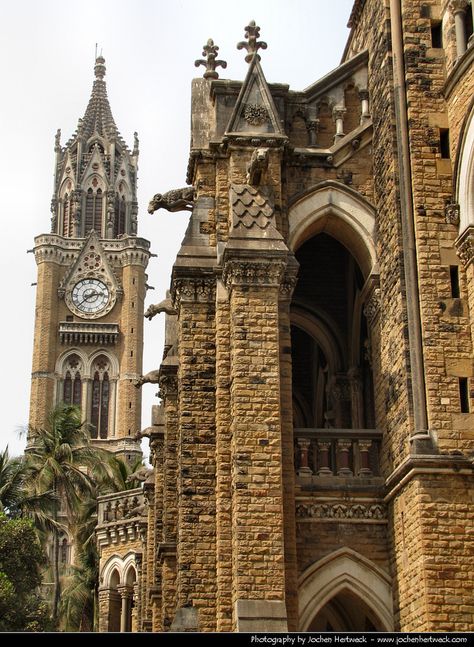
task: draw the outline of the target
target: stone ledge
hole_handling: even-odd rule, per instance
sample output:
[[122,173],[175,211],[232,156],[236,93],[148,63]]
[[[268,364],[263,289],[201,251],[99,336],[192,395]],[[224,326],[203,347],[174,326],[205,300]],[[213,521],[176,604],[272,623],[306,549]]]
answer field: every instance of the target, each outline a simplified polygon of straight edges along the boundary
[[237,622],[237,632],[263,632],[267,633],[276,632],[288,632],[286,606],[284,601],[254,600],[250,600],[238,599],[235,604],[235,610]]

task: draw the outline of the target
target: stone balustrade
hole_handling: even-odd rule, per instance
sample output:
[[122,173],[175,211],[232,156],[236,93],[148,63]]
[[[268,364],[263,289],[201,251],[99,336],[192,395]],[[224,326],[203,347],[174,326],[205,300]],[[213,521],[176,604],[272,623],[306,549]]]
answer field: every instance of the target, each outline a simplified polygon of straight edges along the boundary
[[317,476],[324,477],[367,478],[379,475],[379,452],[382,433],[375,429],[318,429],[298,428],[294,430],[295,446],[295,468],[298,476],[307,477]]

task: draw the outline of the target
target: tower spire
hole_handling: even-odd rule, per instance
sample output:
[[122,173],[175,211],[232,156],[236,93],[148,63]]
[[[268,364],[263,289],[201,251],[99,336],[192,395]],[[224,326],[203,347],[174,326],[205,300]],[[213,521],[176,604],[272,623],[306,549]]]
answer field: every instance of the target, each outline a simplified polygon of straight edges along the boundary
[[136,138],[132,152],[121,136],[116,125],[108,99],[105,79],[106,71],[105,60],[101,53],[97,56],[97,44],[94,66],[94,79],[91,94],[83,117],[79,118],[76,130],[63,149],[57,145],[55,191],[53,197],[54,211],[52,221],[52,231],[66,237],[86,237],[93,228],[103,238],[115,238],[125,235],[135,235],[137,231],[136,179],[138,156],[138,147]]

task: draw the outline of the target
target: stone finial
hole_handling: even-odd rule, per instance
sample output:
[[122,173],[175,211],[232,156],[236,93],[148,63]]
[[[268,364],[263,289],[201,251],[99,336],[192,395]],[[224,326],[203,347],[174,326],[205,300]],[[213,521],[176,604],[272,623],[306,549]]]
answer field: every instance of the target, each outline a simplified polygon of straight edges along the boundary
[[259,61],[261,57],[256,53],[260,49],[267,49],[267,43],[263,41],[257,41],[260,35],[260,27],[256,25],[255,21],[253,19],[245,29],[245,37],[249,42],[242,41],[237,44],[237,50],[246,48],[247,52],[247,56],[245,58],[246,63],[250,63],[255,55]]
[[60,142],[61,136],[61,129],[58,128],[55,137],[55,152],[57,152],[61,151],[61,146]]
[[206,79],[218,79],[219,77],[216,68],[220,65],[224,70],[227,66],[227,61],[216,59],[219,48],[216,44],[215,46],[213,39],[208,39],[207,43],[203,47],[202,56],[207,57],[204,59],[199,59],[195,60],[195,67],[202,65],[207,68],[202,76]]
[[106,72],[105,61],[105,59],[101,56],[100,56],[96,58],[96,60],[94,70],[96,78],[99,80],[103,80],[104,77]]
[[134,142],[133,155],[138,155],[139,151],[139,142],[138,133],[136,132],[134,132]]

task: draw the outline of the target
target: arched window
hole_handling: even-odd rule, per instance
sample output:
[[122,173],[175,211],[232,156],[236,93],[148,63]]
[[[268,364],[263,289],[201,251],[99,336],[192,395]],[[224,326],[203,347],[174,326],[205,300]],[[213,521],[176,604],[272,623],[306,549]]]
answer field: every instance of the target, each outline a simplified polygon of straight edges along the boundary
[[73,232],[72,231],[72,202],[68,194],[66,193],[63,200],[63,228],[62,235],[65,237],[71,237]]
[[65,372],[63,380],[63,386],[62,399],[64,403],[81,406],[82,402],[82,377],[81,379],[82,364],[80,359],[76,354],[72,354],[67,359],[64,365],[65,367]]
[[69,548],[68,541],[67,537],[63,537],[63,538],[60,543],[60,562],[62,565],[66,565],[69,561]]
[[95,361],[93,365],[93,371],[91,411],[91,423],[92,427],[91,434],[92,438],[106,439],[108,437],[109,425],[110,393],[110,378],[109,374],[110,370],[109,361],[105,356],[101,355]]
[[119,197],[121,196],[116,195],[115,204],[114,236],[116,238],[121,235],[125,233],[126,223],[126,207],[125,196]]
[[103,196],[102,191],[99,187],[95,193],[93,188],[89,188],[86,195],[85,216],[85,224],[84,235],[86,236],[93,229],[102,235],[102,224],[103,202]]

